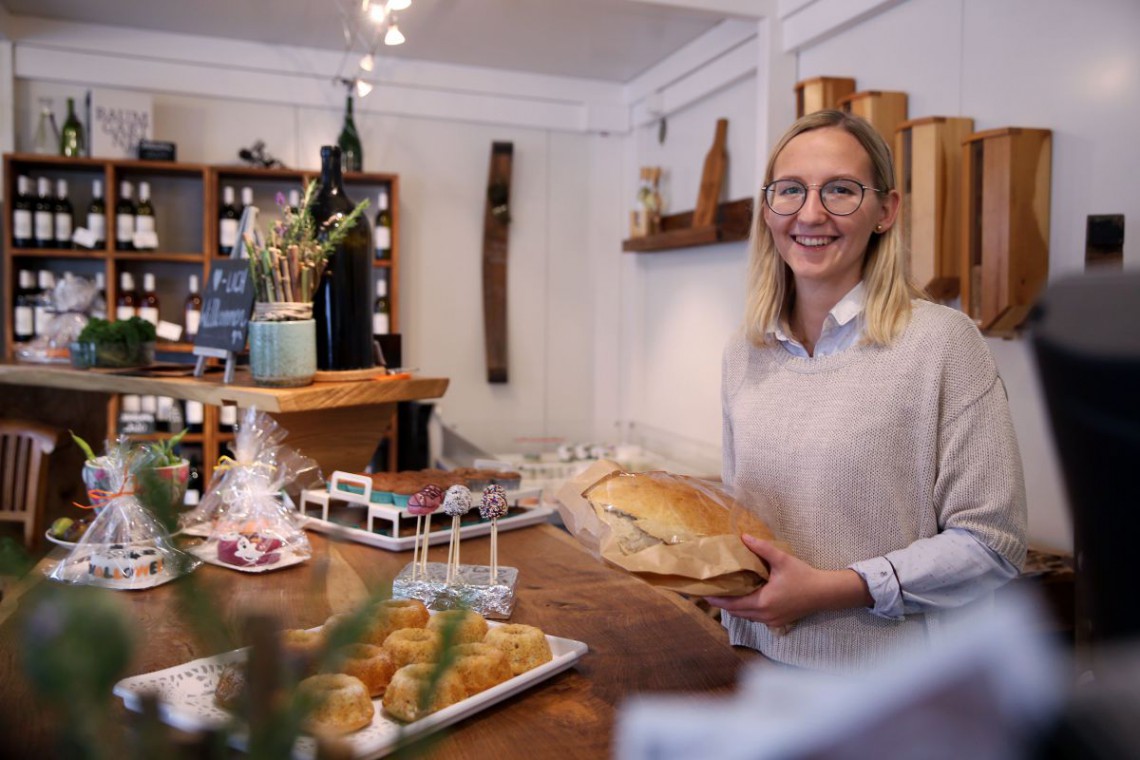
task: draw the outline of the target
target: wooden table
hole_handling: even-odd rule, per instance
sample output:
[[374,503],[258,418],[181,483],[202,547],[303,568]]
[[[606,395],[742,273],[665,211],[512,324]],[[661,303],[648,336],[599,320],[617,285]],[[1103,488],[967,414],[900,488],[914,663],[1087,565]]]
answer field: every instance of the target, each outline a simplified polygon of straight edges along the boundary
[[[537,625],[550,634],[585,641],[590,650],[574,668],[450,727],[433,747],[432,758],[610,758],[616,711],[625,697],[646,692],[695,693],[728,692],[742,664],[760,659],[753,651],[729,647],[724,629],[687,601],[600,563],[557,526],[545,524],[500,534],[500,564],[520,568],[517,605],[510,621]],[[410,552],[392,553],[354,543],[338,543],[310,532],[315,557],[306,564],[266,574],[244,574],[206,564],[194,576],[216,592],[219,611],[234,631],[251,609],[269,610],[289,628],[321,625],[330,614],[352,608],[369,590],[379,587],[410,560]],[[52,746],[51,718],[43,711],[18,707],[32,703],[18,663],[21,603],[35,594],[0,602],[0,705],[0,722],[14,756],[45,757]],[[147,673],[208,655],[174,613],[178,581],[143,592],[99,592],[113,595],[137,624],[141,638],[128,675]],[[462,555],[467,562],[487,561],[489,538],[465,540]],[[446,561],[446,545],[432,548],[431,561]],[[39,567],[30,585],[43,583]],[[26,583],[15,592],[28,591]]]

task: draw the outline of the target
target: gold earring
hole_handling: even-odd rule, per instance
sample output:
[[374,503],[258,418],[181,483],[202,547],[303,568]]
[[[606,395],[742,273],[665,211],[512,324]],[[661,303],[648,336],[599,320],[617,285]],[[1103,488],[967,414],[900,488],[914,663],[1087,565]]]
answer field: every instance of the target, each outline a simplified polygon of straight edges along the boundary
[[875,232],[880,233],[884,230],[881,224],[877,224],[875,227]]

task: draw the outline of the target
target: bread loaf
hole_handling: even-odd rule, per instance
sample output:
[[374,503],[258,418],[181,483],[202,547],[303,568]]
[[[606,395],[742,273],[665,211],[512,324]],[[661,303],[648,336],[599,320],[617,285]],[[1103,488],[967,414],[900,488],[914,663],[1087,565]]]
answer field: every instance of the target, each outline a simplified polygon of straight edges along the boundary
[[708,536],[749,534],[759,538],[772,539],[772,533],[767,526],[727,493],[706,481],[660,471],[643,473],[612,473],[591,486],[582,494],[590,503],[600,518],[611,526],[622,550],[628,554],[659,544],[676,544]]

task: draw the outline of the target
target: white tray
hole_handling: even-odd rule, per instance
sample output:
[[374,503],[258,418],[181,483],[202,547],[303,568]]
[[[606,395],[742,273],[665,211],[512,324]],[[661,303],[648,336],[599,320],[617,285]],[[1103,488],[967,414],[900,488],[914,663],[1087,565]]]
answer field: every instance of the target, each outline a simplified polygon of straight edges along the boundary
[[[319,532],[333,534],[361,543],[392,551],[409,551],[414,548],[415,536],[411,535],[397,538],[343,525],[311,516],[302,517],[304,527]],[[554,512],[553,507],[523,507],[524,511],[497,520],[498,531],[510,530],[546,522]],[[432,515],[433,530],[429,535],[429,545],[436,545],[449,542],[451,533],[451,518],[441,512]],[[461,540],[491,534],[490,520],[461,526],[459,533]]]
[[[141,695],[154,694],[159,698],[159,715],[164,722],[180,730],[191,732],[219,728],[231,722],[232,715],[215,704],[214,693],[219,676],[226,665],[245,656],[245,649],[200,659],[167,669],[124,679],[115,685],[113,693],[121,698],[128,709],[141,711]],[[553,656],[551,661],[487,690],[409,724],[401,724],[384,715],[379,697],[373,700],[375,711],[371,726],[343,737],[356,758],[379,758],[392,751],[400,740],[431,733],[475,714],[571,667],[589,650],[583,642],[547,635]],[[316,743],[311,737],[301,736],[294,747],[294,757],[309,758],[315,757]],[[489,620],[491,626],[499,625]]]

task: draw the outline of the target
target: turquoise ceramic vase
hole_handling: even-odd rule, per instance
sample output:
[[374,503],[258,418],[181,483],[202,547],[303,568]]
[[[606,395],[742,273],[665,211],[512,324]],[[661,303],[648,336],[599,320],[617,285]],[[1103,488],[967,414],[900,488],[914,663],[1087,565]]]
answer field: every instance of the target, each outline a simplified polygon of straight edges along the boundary
[[317,369],[316,356],[316,323],[314,319],[288,321],[262,321],[254,320],[249,323],[249,336],[250,368],[254,382],[258,385],[268,387],[297,387],[311,384]]

